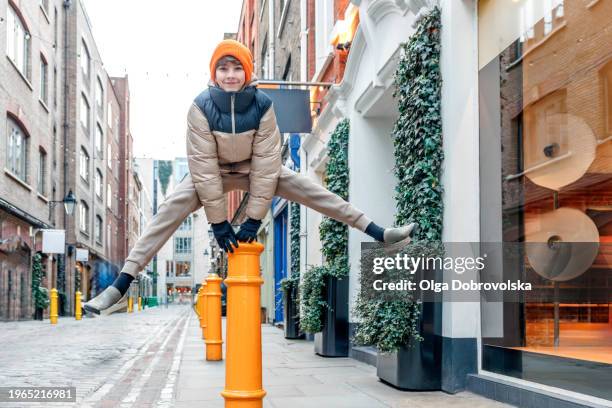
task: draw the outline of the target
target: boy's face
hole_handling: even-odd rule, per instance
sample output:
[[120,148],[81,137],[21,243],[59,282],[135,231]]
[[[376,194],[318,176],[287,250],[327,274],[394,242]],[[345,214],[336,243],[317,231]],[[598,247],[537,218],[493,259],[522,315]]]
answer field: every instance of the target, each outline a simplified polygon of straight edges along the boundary
[[217,84],[224,90],[228,92],[235,92],[240,90],[245,83],[245,72],[241,64],[228,61],[216,68],[215,75]]

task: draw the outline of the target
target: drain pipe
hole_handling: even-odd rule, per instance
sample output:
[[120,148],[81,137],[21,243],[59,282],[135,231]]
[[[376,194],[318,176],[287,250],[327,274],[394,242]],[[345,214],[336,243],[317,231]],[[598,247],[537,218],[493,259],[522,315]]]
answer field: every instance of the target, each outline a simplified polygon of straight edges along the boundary
[[276,77],[275,72],[275,44],[274,21],[274,1],[269,1],[268,4],[269,11],[268,18],[269,16],[268,35],[268,43],[269,56],[270,56],[269,60],[270,68],[269,73],[269,77],[273,79]]

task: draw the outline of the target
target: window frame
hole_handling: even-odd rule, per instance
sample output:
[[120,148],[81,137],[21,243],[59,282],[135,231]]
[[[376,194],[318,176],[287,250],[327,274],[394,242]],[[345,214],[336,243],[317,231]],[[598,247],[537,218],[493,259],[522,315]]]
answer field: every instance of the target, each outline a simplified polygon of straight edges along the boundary
[[41,145],[39,148],[39,156],[37,178],[38,176],[37,185],[37,193],[43,196],[46,196],[47,192],[46,185],[47,185],[46,180],[48,172],[47,169],[47,153]]
[[[13,175],[17,177],[22,181],[27,184],[28,174],[28,168],[29,162],[28,158],[29,154],[29,134],[20,121],[11,115],[7,115],[7,122],[6,153],[6,160],[7,168],[11,173]],[[20,146],[20,158],[19,169],[17,169],[14,163],[16,159],[11,156],[12,150],[11,145],[13,133],[13,130],[17,130],[19,133],[21,145]]]
[[98,214],[96,214],[95,218],[94,235],[96,243],[102,245],[103,241],[103,221],[102,217]]
[[[21,12],[13,6],[11,2],[7,3],[7,26],[6,49],[6,54],[21,75],[29,82],[31,79],[30,60],[30,55],[32,47],[31,42],[31,35],[28,27]],[[11,34],[11,26],[13,29]],[[23,39],[18,39],[23,36]]]
[[82,199],[79,203],[79,231],[87,235],[89,235],[89,207],[87,203],[83,200]]
[[[79,121],[88,138],[90,133],[91,127],[91,106],[85,94],[81,93],[80,113],[79,117]],[[86,123],[83,123],[83,119],[86,112]]]
[[89,184],[90,171],[89,166],[90,168],[90,163],[91,157],[83,145],[81,148],[79,158],[79,173],[81,180]]
[[49,66],[45,57],[41,52],[40,57],[40,75],[39,88],[40,86],[39,93],[39,99],[44,103],[45,107],[48,106],[49,88]]
[[[89,50],[89,47],[86,42],[84,38],[81,38],[81,48],[79,56],[80,60],[80,72],[88,84],[91,76],[91,54]],[[86,60],[86,65],[84,64]],[[83,58],[85,55],[85,59]]]
[[103,192],[104,181],[102,171],[98,168],[96,168],[95,175],[95,192],[98,199],[102,200],[104,199]]

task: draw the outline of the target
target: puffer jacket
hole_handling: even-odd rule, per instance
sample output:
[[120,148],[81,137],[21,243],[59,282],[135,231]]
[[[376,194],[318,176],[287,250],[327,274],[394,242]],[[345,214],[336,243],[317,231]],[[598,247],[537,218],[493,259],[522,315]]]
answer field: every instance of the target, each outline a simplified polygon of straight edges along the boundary
[[187,147],[188,165],[194,185],[209,222],[218,223],[227,220],[227,209],[221,176],[226,173],[236,173],[249,174],[250,184],[246,215],[251,218],[259,220],[264,218],[269,208],[276,189],[282,165],[281,156],[281,137],[276,121],[274,109],[270,98],[256,88],[257,80],[255,78],[239,92],[226,92],[213,83],[196,97],[188,112]]

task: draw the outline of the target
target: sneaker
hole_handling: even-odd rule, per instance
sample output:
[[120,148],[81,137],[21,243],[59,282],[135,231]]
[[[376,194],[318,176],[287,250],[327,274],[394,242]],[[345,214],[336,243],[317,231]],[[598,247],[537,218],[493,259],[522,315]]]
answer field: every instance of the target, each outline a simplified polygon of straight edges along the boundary
[[[97,314],[99,315],[101,311],[103,311],[114,305],[123,298],[119,290],[113,286],[109,286],[103,291],[95,297],[82,305],[82,308],[85,312]],[[127,297],[124,294],[123,297]]]

